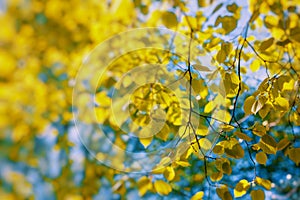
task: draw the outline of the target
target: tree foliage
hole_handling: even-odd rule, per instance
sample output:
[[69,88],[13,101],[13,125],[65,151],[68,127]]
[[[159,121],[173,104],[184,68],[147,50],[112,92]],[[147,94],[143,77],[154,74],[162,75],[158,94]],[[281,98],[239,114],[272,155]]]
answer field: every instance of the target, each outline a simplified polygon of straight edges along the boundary
[[[300,6],[296,0],[221,1],[143,0],[104,1],[15,0],[7,1],[0,14],[0,85],[0,124],[1,134],[0,199],[98,199],[104,196],[111,199],[143,198],[148,199],[160,197],[169,199],[230,199],[244,197],[255,199],[278,198],[298,199],[300,187],[299,171],[300,159],[299,135],[300,131]],[[82,85],[82,92],[94,87],[94,116],[79,114],[79,120],[89,125],[84,133],[92,133],[101,125],[113,143],[121,149],[131,151],[158,150],[169,143],[175,144],[159,155],[158,165],[152,166],[136,166],[147,170],[140,173],[127,173],[102,165],[96,160],[104,160],[109,153],[97,152],[93,155],[79,140],[73,118],[78,108],[90,99],[89,93],[78,93],[76,103],[72,109],[72,93],[77,84],[76,76],[82,63],[95,65],[106,62],[107,55],[90,56],[89,52],[100,43],[120,32],[147,27],[167,28],[179,33],[169,36],[162,31],[159,35],[141,36],[142,41],[120,41],[103,47],[103,51],[117,55],[125,49],[150,43],[158,47],[168,43],[163,49],[147,48],[136,50],[121,56],[108,65],[108,73],[104,73],[100,80],[92,80],[96,85]],[[134,68],[150,63],[157,76],[152,80],[146,71],[134,71],[137,75],[126,73]],[[125,161],[129,163],[125,153],[110,160],[112,164],[126,170]],[[98,149],[97,136],[83,141]],[[121,111],[126,103],[127,116],[119,112],[116,117],[111,111]],[[135,88],[140,83],[147,83],[127,94],[125,88]],[[120,92],[116,98],[110,94],[113,87]],[[180,49],[181,55],[172,55],[172,48]],[[143,135],[139,135],[139,127],[148,127]],[[204,58],[207,54],[210,58],[208,66]],[[131,139],[129,132],[139,137]],[[175,77],[166,76],[171,70]],[[180,34],[184,36],[184,40],[178,39]],[[160,65],[169,66],[164,69]]]

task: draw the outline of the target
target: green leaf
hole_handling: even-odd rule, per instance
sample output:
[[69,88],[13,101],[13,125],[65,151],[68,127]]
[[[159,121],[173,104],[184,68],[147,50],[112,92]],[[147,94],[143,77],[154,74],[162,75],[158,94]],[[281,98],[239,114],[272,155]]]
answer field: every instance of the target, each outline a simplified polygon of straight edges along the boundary
[[256,161],[260,164],[266,165],[267,160],[267,156],[264,152],[260,152],[256,154]]
[[271,47],[274,42],[274,38],[272,37],[262,42],[259,49],[260,51],[264,51],[268,49],[270,47]]
[[263,190],[252,190],[250,194],[252,199],[253,200],[264,200],[265,199],[265,195]]
[[276,142],[273,137],[267,134],[264,134],[260,140],[259,144],[258,144],[259,146],[265,153],[270,154],[276,154],[277,143]]
[[177,26],[178,23],[176,15],[172,12],[166,11],[162,13],[162,21],[164,25],[168,28],[171,28]]

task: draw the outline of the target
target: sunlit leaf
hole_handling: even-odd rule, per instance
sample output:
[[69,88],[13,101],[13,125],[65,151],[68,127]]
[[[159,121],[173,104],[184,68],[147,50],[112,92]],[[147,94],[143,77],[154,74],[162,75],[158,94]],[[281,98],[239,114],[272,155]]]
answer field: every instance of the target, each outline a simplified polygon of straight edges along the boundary
[[173,168],[174,167],[170,167],[170,166],[166,168],[164,172],[164,176],[168,181],[172,181],[173,180],[175,176],[175,172]]
[[191,197],[190,200],[202,200],[203,196],[204,196],[204,192],[203,191],[199,191],[201,192],[198,192]]
[[147,191],[151,189],[152,189],[152,184],[149,178],[145,176],[144,176],[140,178],[137,183],[138,184],[139,196],[144,196]]
[[250,188],[250,184],[247,180],[243,179],[241,180],[240,180],[238,184],[235,186],[234,193],[234,197],[239,197],[243,196],[248,192],[246,191]]
[[163,196],[167,195],[172,191],[172,187],[167,183],[162,180],[158,180],[154,182],[154,187],[158,194],[162,195]]

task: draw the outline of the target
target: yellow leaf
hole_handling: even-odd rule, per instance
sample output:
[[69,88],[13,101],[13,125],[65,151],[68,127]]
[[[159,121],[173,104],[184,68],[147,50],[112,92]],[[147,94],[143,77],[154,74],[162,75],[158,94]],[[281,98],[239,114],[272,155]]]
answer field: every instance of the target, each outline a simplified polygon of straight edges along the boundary
[[154,187],[158,194],[164,196],[162,195],[167,195],[172,191],[172,187],[167,183],[162,180],[158,180],[154,182]]
[[258,112],[261,118],[264,119],[270,111],[272,107],[272,104],[269,102],[268,102],[258,111],[260,112]]
[[215,26],[217,26],[221,23],[222,24],[222,28],[225,30],[225,34],[227,34],[233,31],[236,27],[237,23],[237,19],[232,16],[220,16],[216,19],[215,24]]
[[211,101],[207,103],[204,108],[204,112],[206,113],[210,113],[215,107],[216,105],[212,102],[214,101]]
[[144,176],[139,179],[137,185],[138,183],[138,190],[139,196],[144,196],[144,195],[147,191],[152,189],[152,184],[149,178],[145,176]]
[[139,138],[139,139],[141,143],[144,147],[145,148],[147,148],[151,143],[153,139],[153,137],[150,137],[146,138]]
[[256,161],[260,164],[266,165],[267,160],[267,156],[264,152],[260,152],[256,154]]
[[211,69],[207,67],[200,64],[195,64],[193,65],[192,65],[195,70],[209,72],[207,71],[211,71]]
[[255,97],[254,96],[250,96],[246,98],[244,104],[244,106],[243,106],[245,114],[248,115],[252,114],[252,113],[251,109],[255,101]]
[[167,140],[169,136],[170,130],[169,126],[168,126],[166,123],[163,127],[155,136],[156,137],[164,141],[165,141]]
[[177,26],[178,23],[176,15],[172,12],[166,11],[162,13],[162,21],[164,25],[168,28],[173,28],[171,27]]
[[275,105],[276,105],[282,110],[287,111],[289,108],[289,104],[288,100],[282,97],[277,97],[275,100]]
[[228,132],[234,129],[234,126],[232,126],[228,124],[223,124],[225,125],[221,125],[221,129],[225,132]]
[[176,161],[176,165],[177,164],[183,167],[186,167],[190,166],[190,163],[186,161]]
[[224,152],[224,147],[220,145],[215,145],[214,149],[213,147],[213,152],[216,154],[223,154]]
[[202,138],[199,140],[200,146],[201,148],[205,150],[207,150],[211,149],[212,145],[212,143],[206,138]]
[[259,51],[264,51],[270,47],[270,45],[271,47],[274,41],[274,38],[272,37],[262,42],[259,49],[261,50]]
[[234,134],[241,139],[244,140],[248,141],[248,142],[252,140],[252,138],[251,138],[247,135],[239,131],[236,131]]
[[255,123],[254,127],[253,127],[252,131],[255,135],[262,136],[266,134],[266,128],[262,125],[258,123]]
[[208,127],[201,125],[197,128],[196,133],[197,135],[204,136],[208,135],[209,131]]
[[299,42],[300,42],[300,28],[298,27],[294,28],[290,30],[290,35],[291,39],[296,41]]
[[287,138],[283,138],[277,145],[277,150],[279,151],[285,149],[290,143],[290,142]]
[[210,177],[211,180],[214,181],[214,182],[219,181],[223,178],[223,173],[220,171],[213,173]]
[[270,154],[276,154],[276,152],[277,144],[273,137],[267,134],[264,134],[260,140],[260,142],[258,144],[259,146],[265,153]]
[[203,196],[204,196],[204,192],[203,191],[199,191],[201,192],[198,192],[194,195],[192,196],[190,200],[202,200]]
[[238,10],[238,7],[236,3],[232,3],[234,4],[227,5],[226,7],[229,12],[234,13]]
[[221,50],[217,53],[217,57],[216,58],[219,63],[224,63],[224,62],[226,58],[226,54],[225,50],[221,48]]
[[265,195],[263,190],[252,190],[250,194],[251,194],[251,196],[252,200],[264,200],[265,199]]
[[232,197],[229,191],[227,186],[223,185],[222,186],[216,189],[217,195],[223,200],[232,200]]
[[259,69],[261,65],[260,64],[260,60],[256,59],[250,64],[250,69],[254,72],[255,72]]
[[173,168],[173,167],[170,166],[166,168],[164,172],[164,176],[168,181],[172,181],[173,180],[175,176],[175,172]]
[[250,185],[248,181],[244,179],[243,179],[241,180],[240,180],[238,184],[236,186],[234,190],[234,197],[240,197],[246,194],[247,191],[250,187]]
[[292,148],[288,150],[288,155],[291,160],[295,162],[298,167],[300,163],[300,148]]
[[264,106],[265,102],[266,101],[262,98],[258,98],[260,99],[255,100],[254,104],[252,105],[251,112],[255,114]]
[[230,175],[232,171],[229,161],[228,162],[224,161],[226,162],[223,162],[221,168],[223,173]]
[[229,157],[239,159],[244,157],[244,151],[240,144],[238,143],[235,144],[230,148],[231,147],[225,148],[225,152]]
[[270,190],[271,188],[271,181],[258,177],[256,177],[255,182],[259,185],[263,186],[265,189]]

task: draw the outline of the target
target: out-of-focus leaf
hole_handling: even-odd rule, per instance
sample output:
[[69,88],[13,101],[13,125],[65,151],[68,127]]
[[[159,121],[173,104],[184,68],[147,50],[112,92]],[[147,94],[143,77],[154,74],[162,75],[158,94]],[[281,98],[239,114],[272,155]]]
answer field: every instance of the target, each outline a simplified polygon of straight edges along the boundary
[[298,165],[299,167],[300,163],[300,148],[290,148],[288,151],[288,155],[290,159],[296,163],[296,165]]
[[217,26],[221,23],[222,24],[222,28],[225,30],[225,34],[227,34],[231,32],[236,28],[237,24],[237,19],[232,16],[219,16],[216,21],[215,24],[215,26]]
[[277,150],[279,151],[285,149],[291,142],[286,138],[284,138],[281,140],[280,141],[277,145]]
[[166,11],[162,13],[162,21],[164,25],[168,28],[171,28],[177,26],[178,22],[176,15],[172,12]]
[[202,200],[203,196],[204,196],[204,192],[202,191],[200,191],[198,192],[192,196],[190,200]]
[[259,51],[264,51],[268,49],[270,47],[271,47],[274,42],[274,38],[272,37],[262,42],[259,49],[261,50]]
[[162,195],[163,196],[167,195],[172,191],[172,187],[167,183],[162,180],[158,180],[154,182],[154,187],[158,194]]
[[263,190],[252,190],[250,194],[251,195],[251,199],[254,200],[264,200],[265,199],[265,195]]

